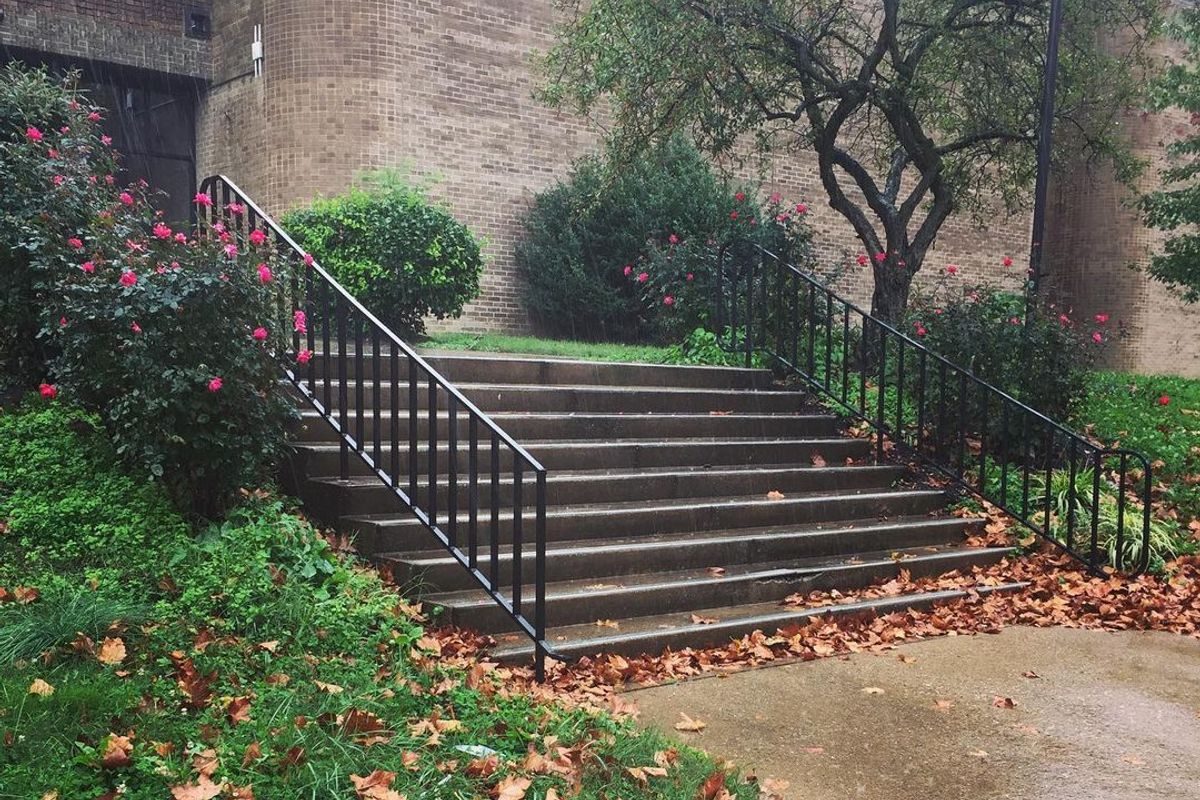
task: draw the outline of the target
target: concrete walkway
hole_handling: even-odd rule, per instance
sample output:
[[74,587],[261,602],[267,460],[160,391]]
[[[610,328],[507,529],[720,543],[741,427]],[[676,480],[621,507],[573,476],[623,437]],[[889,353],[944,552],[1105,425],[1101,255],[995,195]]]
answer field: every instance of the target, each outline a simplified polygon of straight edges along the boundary
[[[1200,797],[1200,641],[1167,634],[1089,632],[1067,629],[1010,628],[998,635],[944,638],[907,645],[898,651],[761,669],[632,692],[625,696],[641,707],[641,722],[731,761],[761,777],[786,780],[788,800],[1000,800],[1092,800]],[[701,733],[679,733],[673,727],[681,712],[708,725]]]

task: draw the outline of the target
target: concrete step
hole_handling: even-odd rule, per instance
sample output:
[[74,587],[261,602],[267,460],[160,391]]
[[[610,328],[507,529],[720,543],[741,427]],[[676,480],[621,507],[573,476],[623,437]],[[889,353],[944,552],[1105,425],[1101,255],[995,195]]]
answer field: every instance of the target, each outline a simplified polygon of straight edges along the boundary
[[[790,625],[802,625],[814,618],[848,615],[884,615],[909,609],[923,609],[938,604],[966,598],[972,593],[984,595],[996,592],[1017,591],[1025,587],[1024,583],[1009,583],[991,586],[977,586],[970,590],[941,590],[850,602],[811,608],[781,606],[777,603],[752,604],[735,607],[717,607],[621,620],[616,630],[598,626],[593,623],[553,628],[547,631],[548,640],[558,656],[570,660],[598,654],[636,655],[645,653],[657,654],[668,648],[675,649],[720,645],[758,630],[770,633]],[[525,661],[533,657],[533,647],[529,640],[514,634],[500,639],[490,656],[505,662]],[[711,624],[698,624],[691,619],[693,615],[718,620]]]
[[[455,385],[465,396],[488,414],[499,412],[674,413],[706,414],[716,412],[771,414],[810,411],[811,407],[803,393],[793,391],[739,390],[704,388],[640,386],[632,383],[618,386],[572,385],[542,386],[506,383],[464,383]],[[384,417],[389,413],[392,401],[392,384],[385,382],[378,386],[378,402],[375,396],[375,384],[369,381],[347,385],[346,409],[379,407]],[[401,385],[396,395],[397,408],[410,408],[408,385]],[[418,386],[416,407],[428,408],[429,393],[427,385]],[[330,398],[330,408],[341,408],[341,400],[335,385]],[[437,402],[440,408],[446,407],[448,396],[439,390]],[[316,387],[317,397],[323,399],[324,385]]]
[[[899,517],[885,521],[847,518],[835,521],[750,528],[548,542],[546,555],[547,573],[554,581],[606,578],[660,571],[774,562],[800,558],[823,557],[961,543],[967,531],[981,526],[955,518],[933,517]],[[423,587],[428,591],[451,591],[475,587],[473,580],[447,552],[439,548],[428,533],[415,548],[402,551],[379,551],[374,558],[392,569],[399,583]],[[510,584],[514,559],[511,545],[502,542],[496,545],[498,583]],[[490,542],[480,542],[477,558],[481,570],[491,575]],[[528,545],[523,549],[521,561],[524,574],[533,575],[534,553]]]
[[[632,412],[622,413],[534,413],[508,412],[488,415],[506,432],[518,441],[578,439],[708,439],[757,437],[778,438],[827,437],[838,435],[843,423],[834,415],[809,413],[781,414],[645,414]],[[332,427],[319,417],[315,410],[305,409],[293,429],[294,438],[301,442],[331,441],[336,435]],[[404,407],[398,414],[398,437],[406,442],[409,436],[409,413]],[[390,410],[382,410],[379,425],[381,438],[390,439],[391,431]],[[424,411],[417,416],[418,439],[427,439],[429,428],[428,413]],[[445,438],[448,433],[448,414],[443,408],[436,416],[439,436]],[[469,433],[469,422],[464,412],[457,417],[458,438],[465,440]],[[374,439],[375,424],[373,416],[368,413],[364,420],[366,438]]]
[[[811,464],[818,456],[827,463],[842,464],[866,457],[870,451],[870,441],[845,437],[791,439],[653,440],[606,441],[602,440],[526,441],[522,445],[549,470],[588,470],[663,467],[681,464],[704,465],[756,465]],[[339,475],[340,446],[333,443],[295,443],[292,453],[302,471],[310,477]],[[464,441],[456,447],[457,470],[464,480],[469,466],[470,444]],[[437,464],[438,474],[449,473],[451,451],[447,442],[439,441]],[[428,476],[430,468],[429,448],[422,443],[418,445],[417,471],[419,475]],[[501,472],[511,471],[514,463],[513,451],[501,442],[499,462]],[[480,469],[490,469],[491,446],[481,442],[477,447]],[[360,457],[352,457],[349,465],[351,475],[372,475],[368,466]],[[409,450],[407,440],[397,448],[400,454],[400,469],[407,475]],[[382,464],[390,466],[392,450],[390,442],[381,446]],[[367,454],[373,454],[372,442],[367,441]]]
[[[915,489],[853,492],[823,492],[793,495],[773,500],[764,495],[645,501],[553,507],[546,510],[546,541],[561,541],[706,531],[826,522],[836,520],[921,515],[945,506],[946,496],[942,491]],[[339,527],[357,533],[358,549],[365,553],[419,548],[428,541],[428,531],[412,514],[398,515],[353,515],[342,518]],[[514,515],[511,509],[499,509],[497,532],[491,524],[490,509],[481,506],[476,537],[482,545],[495,539],[504,544],[512,541]],[[533,541],[534,510],[526,503],[522,517],[526,544]],[[469,541],[468,513],[460,508],[457,518],[457,535],[460,542]],[[447,516],[439,511],[438,522],[447,528]]]
[[[550,471],[547,481],[547,505],[552,506],[672,498],[676,499],[730,495],[766,495],[772,489],[786,494],[822,491],[877,490],[889,487],[906,474],[904,468],[894,465],[824,466],[778,466],[659,467],[655,468],[572,471]],[[355,477],[345,481],[330,477],[308,478],[298,491],[309,511],[319,518],[331,521],[345,515],[402,514],[407,511],[390,489],[376,477]],[[507,508],[512,504],[512,473],[501,476],[501,504]],[[469,497],[468,481],[460,476],[457,493],[459,508],[466,508]],[[484,473],[479,480],[481,501],[490,502],[490,476]],[[449,492],[447,481],[439,485],[439,506],[445,508]]]
[[[1003,548],[972,548],[960,546],[943,546],[886,552],[726,566],[720,576],[705,568],[644,574],[601,580],[589,578],[551,583],[546,587],[547,619],[551,627],[591,623],[604,619],[620,620],[719,606],[732,607],[781,601],[790,595],[824,589],[851,590],[896,577],[902,569],[919,578],[996,563],[1010,551]],[[427,605],[444,610],[438,621],[467,626],[490,635],[517,631],[507,613],[481,590],[429,594],[422,598]],[[530,584],[523,589],[523,597],[532,602],[535,588]]]
[[[487,354],[453,351],[421,351],[421,355],[430,366],[453,383],[496,383],[548,385],[628,385],[725,389],[769,388],[775,379],[769,370],[726,367],[660,365],[625,362],[601,362],[511,354]],[[339,375],[336,349],[332,350],[330,359],[325,359],[319,345],[310,363],[314,377],[321,382],[327,372],[335,381]],[[361,360],[362,376],[375,378],[375,356],[367,349]],[[391,355],[385,352],[378,366],[380,379],[391,380]],[[350,347],[345,370],[349,378],[357,377],[360,363]],[[409,366],[406,357],[400,356],[397,363],[397,377],[403,381],[409,380]]]

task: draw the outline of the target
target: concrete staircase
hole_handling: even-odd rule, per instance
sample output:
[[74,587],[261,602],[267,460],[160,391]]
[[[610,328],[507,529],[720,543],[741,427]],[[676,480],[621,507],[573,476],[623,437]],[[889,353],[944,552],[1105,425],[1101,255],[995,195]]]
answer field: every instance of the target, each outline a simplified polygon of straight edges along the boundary
[[[868,441],[847,437],[839,420],[810,404],[804,394],[775,386],[768,370],[598,363],[516,356],[430,353],[427,360],[549,469],[547,504],[547,638],[562,656],[572,658],[602,652],[630,654],[721,643],[759,628],[770,631],[813,615],[893,611],[953,599],[963,592],[933,592],[810,609],[781,605],[790,594],[819,589],[852,589],[894,577],[903,569],[918,577],[995,562],[1006,550],[966,547],[967,521],[944,514],[945,494],[919,485],[903,466],[873,463]],[[316,516],[355,536],[360,553],[390,565],[398,582],[416,587],[428,605],[444,608],[445,620],[495,635],[498,658],[517,659],[533,654],[531,641],[511,633],[510,617],[474,586],[471,578],[352,453],[350,480],[338,479],[338,450],[332,430],[311,411],[303,411],[287,484]],[[502,537],[499,556],[502,574],[513,573],[509,539]],[[401,463],[407,463],[407,403],[401,399]],[[500,536],[511,536],[512,512],[508,510]],[[533,554],[527,548],[523,575],[531,577]],[[465,508],[466,485],[461,482],[458,508]],[[449,422],[442,409],[437,427],[444,432]],[[418,462],[424,470],[429,454],[421,451]],[[378,402],[391,404],[385,389]],[[421,436],[429,423],[422,413]]]

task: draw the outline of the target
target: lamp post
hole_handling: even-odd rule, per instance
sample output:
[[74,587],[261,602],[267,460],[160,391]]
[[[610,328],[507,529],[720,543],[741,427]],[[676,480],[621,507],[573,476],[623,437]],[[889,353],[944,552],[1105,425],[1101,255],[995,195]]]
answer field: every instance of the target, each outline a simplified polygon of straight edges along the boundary
[[1032,305],[1040,288],[1041,283],[1046,210],[1048,199],[1048,184],[1051,159],[1055,96],[1063,11],[1063,0],[1050,0],[1050,9],[1037,155],[1037,168],[1032,229],[1026,319],[1027,327],[1031,316]]

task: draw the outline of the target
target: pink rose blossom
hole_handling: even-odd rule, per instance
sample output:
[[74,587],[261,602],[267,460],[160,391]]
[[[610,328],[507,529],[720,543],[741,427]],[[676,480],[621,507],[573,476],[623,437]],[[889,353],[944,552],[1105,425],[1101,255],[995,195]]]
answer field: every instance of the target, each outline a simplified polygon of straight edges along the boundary
[[113,140],[110,136],[106,135],[101,135],[100,138],[102,145],[107,146],[111,145]]
[[226,209],[230,214],[237,215],[243,214],[245,210],[245,206],[236,202],[227,203]]
[[52,159],[55,159],[59,157],[59,151],[54,148],[50,148],[47,152],[47,156]]
[[1171,401],[1169,396],[1165,394],[1160,396],[1157,400],[1158,406],[1165,406],[1169,405]]
[[226,256],[230,258],[236,258],[239,252],[236,244],[229,243],[225,245],[224,250]]
[[1097,313],[1094,318],[1098,324],[1105,324],[1109,321],[1110,317],[1108,314],[1102,313]]
[[59,323],[60,327],[66,327],[68,323],[67,317],[63,316],[64,317],[60,317]]
[[174,239],[176,243],[183,244],[187,244],[187,235],[181,232],[179,232],[174,235]]
[[157,222],[153,228],[153,233],[156,238],[163,240],[171,238],[173,234],[173,232],[170,227],[161,222]]
[[795,213],[802,215],[806,213],[808,209],[807,205],[803,203],[798,203],[795,207]]
[[219,240],[223,243],[231,243],[233,236],[227,231],[222,231],[219,235]]
[[263,263],[258,266],[258,276],[261,283],[265,284],[271,282],[273,276],[271,271],[267,264]]
[[668,238],[669,243],[673,245],[679,243],[679,237],[675,234],[671,234]]
[[213,223],[212,229],[219,234],[222,234],[226,232],[226,228],[222,222],[218,221]]
[[90,274],[94,273],[95,269],[95,265],[91,261],[87,261],[80,265],[81,270],[85,273]]
[[115,184],[115,176],[109,174],[105,176],[105,181],[107,185],[111,186]]
[[265,341],[268,337],[268,332],[265,327],[259,326],[253,330],[252,337],[257,341]]
[[119,281],[121,285],[128,288],[134,286],[137,282],[137,276],[135,272],[131,271],[123,271],[120,277]]
[[60,132],[60,133],[65,134],[64,135],[70,132],[70,127],[65,125],[59,128]]
[[1069,325],[1071,321],[1067,314],[1059,314],[1058,320],[1064,327]]
[[96,185],[98,180],[97,176],[89,175],[87,180],[90,185]]
[[633,269],[631,265],[626,265],[623,270],[623,274],[627,277],[631,275]]
[[641,272],[637,277],[637,282],[641,283],[645,283],[649,280],[649,276],[647,272]]
[[784,223],[788,221],[791,217],[786,213],[780,213],[775,216],[775,221],[779,223]]
[[694,274],[690,272],[686,274],[685,279],[690,282],[694,280]]
[[67,240],[67,244],[73,249],[78,251],[84,249],[84,244],[81,239],[76,237],[72,237]]
[[945,270],[946,274],[953,276],[957,274],[959,270],[958,265],[951,264],[946,266]]
[[33,126],[28,126],[25,132],[25,135],[28,140],[32,142],[42,142],[44,135],[41,130]]
[[155,268],[155,273],[160,275],[165,274],[167,270],[165,266],[159,263]]
[[305,349],[297,353],[296,359],[299,364],[308,364],[312,357],[313,351]]
[[307,318],[305,312],[302,310],[296,310],[293,315],[294,319],[294,330],[299,333],[307,333]]
[[856,260],[859,266],[865,267],[869,261],[868,257],[865,253],[861,253],[857,256]]
[[663,304],[668,307],[673,306],[674,302],[675,302],[674,297],[670,295],[666,295],[663,299]]
[[131,324],[131,330],[134,334],[138,334],[142,333],[142,329],[136,321]]
[[1092,339],[1094,343],[1099,344],[1103,343],[1103,336],[1098,330],[1092,334]]
[[193,199],[194,204],[205,207],[211,207],[212,203],[211,197],[206,193],[202,192],[198,192]]
[[68,104],[68,108],[73,111],[79,109],[80,105],[76,99],[71,99]]
[[735,201],[740,202],[744,202],[747,196],[742,192],[738,191],[735,195]]
[[303,257],[304,264],[308,266],[312,266],[314,262],[313,256],[309,253],[305,253]]
[[885,261],[887,257],[886,253],[882,252],[875,253],[875,260],[877,263],[881,263]]
[[54,186],[59,187],[63,185],[66,180],[65,176],[57,174],[52,177],[52,182]]
[[94,111],[89,113],[87,117],[88,121],[96,123],[101,121],[101,116],[99,112]]
[[119,199],[121,203],[127,206],[131,206],[135,203],[134,198],[129,192],[123,192],[119,195]]
[[42,383],[39,387],[39,391],[42,398],[49,400],[55,399],[57,395],[57,389],[55,385],[47,383]]
[[221,390],[223,386],[223,380],[219,377],[212,377],[207,384],[207,388],[209,392],[215,393]]
[[733,220],[737,220],[739,217],[739,212],[735,210],[730,213],[730,219]]
[[257,246],[263,245],[267,239],[266,235],[261,229],[256,229],[251,231],[248,238],[251,244]]
[[771,194],[769,198],[769,203],[772,205],[777,205],[781,203],[782,197],[780,193],[776,192]]
[[1002,265],[1005,267],[1011,267],[1013,264],[1013,258],[1006,256],[1002,260]]

